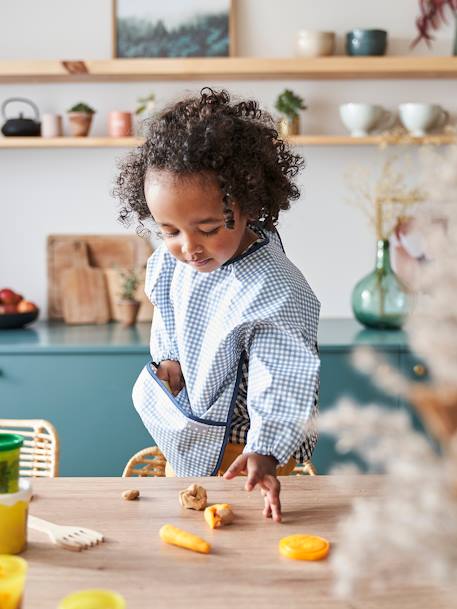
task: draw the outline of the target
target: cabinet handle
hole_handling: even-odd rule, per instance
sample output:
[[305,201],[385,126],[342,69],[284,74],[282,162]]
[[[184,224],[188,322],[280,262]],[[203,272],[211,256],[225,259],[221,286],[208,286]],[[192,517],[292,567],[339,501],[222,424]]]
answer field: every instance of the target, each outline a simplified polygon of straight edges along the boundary
[[426,369],[424,365],[420,364],[416,364],[413,366],[413,370],[416,376],[422,377],[425,376],[426,372]]

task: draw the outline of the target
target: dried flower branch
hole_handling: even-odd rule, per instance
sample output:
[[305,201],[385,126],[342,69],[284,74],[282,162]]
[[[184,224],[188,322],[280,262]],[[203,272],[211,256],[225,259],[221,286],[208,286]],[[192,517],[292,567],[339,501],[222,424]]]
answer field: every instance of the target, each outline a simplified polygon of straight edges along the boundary
[[360,498],[354,502],[352,511],[339,525],[339,541],[332,555],[331,564],[334,573],[335,593],[341,597],[351,597],[364,587],[389,588],[394,585],[434,583],[453,584],[457,565],[457,502],[454,473],[447,460],[436,454],[422,435],[413,430],[406,412],[389,411],[377,406],[360,407],[348,400],[343,400],[336,408],[321,415],[320,430],[340,438],[338,445],[346,450],[355,450],[376,469],[389,473],[380,497]]
[[419,0],[420,14],[416,19],[416,27],[418,31],[418,34],[411,44],[414,48],[421,40],[425,40],[429,47],[433,38],[430,32],[431,29],[436,30],[444,23],[447,23],[446,9],[450,9],[454,14],[457,10],[457,0]]
[[346,179],[348,186],[353,192],[353,197],[348,199],[348,203],[358,208],[367,216],[369,221],[375,228],[377,240],[388,239],[397,225],[400,218],[406,219],[411,217],[412,211],[417,204],[424,201],[424,194],[418,187],[408,187],[405,182],[405,178],[403,173],[395,169],[394,165],[398,161],[398,157],[391,157],[384,162],[380,176],[374,181],[366,168],[356,168],[351,171],[346,172]]

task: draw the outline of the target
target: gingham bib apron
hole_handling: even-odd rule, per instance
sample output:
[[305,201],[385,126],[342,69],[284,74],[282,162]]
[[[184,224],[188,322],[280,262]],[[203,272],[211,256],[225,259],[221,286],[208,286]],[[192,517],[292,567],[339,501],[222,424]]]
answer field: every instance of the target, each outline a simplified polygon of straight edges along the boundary
[[[316,339],[319,303],[301,274],[286,257],[277,234],[262,230],[263,239],[248,251],[209,273],[201,273],[174,258],[163,245],[149,258],[146,279],[146,293],[155,306],[151,334],[150,349],[153,362],[158,362],[169,359],[179,361],[186,385],[176,397],[159,380],[153,363],[146,365],[135,384],[132,395],[134,404],[145,426],[163,453],[178,477],[216,475],[230,434],[232,418],[242,374],[243,362],[248,357],[253,376],[249,389],[249,401],[254,417],[251,423],[251,444],[245,444],[250,451],[274,455],[280,464],[284,464],[303,440],[303,424],[311,415],[318,378],[319,360],[313,348]],[[277,405],[282,409],[279,416],[269,416]]]

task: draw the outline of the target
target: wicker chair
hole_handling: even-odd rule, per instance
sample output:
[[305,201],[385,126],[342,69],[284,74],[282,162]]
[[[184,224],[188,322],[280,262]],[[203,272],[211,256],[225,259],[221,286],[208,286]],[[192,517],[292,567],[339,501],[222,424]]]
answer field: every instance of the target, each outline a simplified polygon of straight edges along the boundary
[[131,457],[126,465],[122,474],[122,477],[165,477],[165,472],[166,460],[163,454],[157,446],[152,446],[141,450]]
[[299,464],[298,463],[290,475],[302,476],[303,475],[308,475],[313,476],[317,475],[317,471],[313,463],[309,459],[303,463]]
[[59,442],[56,430],[50,422],[40,419],[0,419],[0,433],[15,433],[24,437],[24,443],[20,451],[20,455],[19,472],[21,477],[58,477],[59,449]]
[[[157,446],[152,447],[148,447],[140,451],[133,455],[126,465],[122,475],[124,477],[132,477],[136,476],[143,477],[165,477],[166,460],[163,454]],[[313,464],[309,460],[301,464],[297,465],[291,474],[299,476],[304,475],[316,475],[316,470]]]

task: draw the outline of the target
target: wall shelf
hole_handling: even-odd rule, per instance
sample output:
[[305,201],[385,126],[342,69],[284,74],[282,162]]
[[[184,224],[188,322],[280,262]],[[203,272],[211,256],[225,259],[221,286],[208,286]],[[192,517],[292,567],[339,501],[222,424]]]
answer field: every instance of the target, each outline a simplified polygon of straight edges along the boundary
[[83,82],[161,80],[170,80],[285,79],[396,79],[457,78],[457,57],[449,56],[399,56],[365,57],[334,56],[313,58],[264,58],[242,57],[218,58],[170,58],[146,59],[68,60],[0,60],[0,83],[25,82]]
[[[385,136],[377,135],[362,137],[353,137],[345,135],[301,135],[290,137],[289,142],[295,146],[371,146],[394,145],[419,145],[423,144],[442,145],[457,143],[457,134],[435,134],[419,138],[407,136],[400,139],[396,136]],[[65,137],[53,138],[29,137],[0,137],[0,149],[59,148],[129,148],[141,144],[143,139],[134,137],[117,138],[107,137]]]

